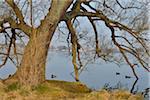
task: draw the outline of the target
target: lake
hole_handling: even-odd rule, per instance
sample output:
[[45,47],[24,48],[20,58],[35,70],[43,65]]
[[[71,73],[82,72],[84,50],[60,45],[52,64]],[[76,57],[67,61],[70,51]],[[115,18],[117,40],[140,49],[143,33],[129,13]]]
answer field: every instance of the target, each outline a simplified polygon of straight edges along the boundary
[[[120,67],[113,63],[107,63],[104,62],[100,63],[95,63],[89,64],[87,65],[85,70],[80,74],[80,81],[84,83],[89,87],[97,90],[105,87],[120,88],[131,90],[136,79],[133,75],[133,74],[130,67],[128,65],[124,65]],[[73,66],[71,60],[71,56],[68,56],[66,52],[58,52],[60,53],[49,52],[48,60],[46,70],[46,75],[47,79],[51,79],[51,74],[56,75],[56,78],[53,79],[56,79],[70,81],[75,81],[71,74],[73,71]],[[142,91],[147,88],[150,87],[149,80],[150,73],[149,73],[141,67],[137,67],[136,70],[137,73],[139,77],[139,79],[135,85],[133,91]]]
[[[86,67],[86,68],[80,75],[80,81],[85,84],[92,89],[97,90],[104,88],[112,89],[119,88],[131,90],[133,87],[132,93],[137,91],[142,93],[145,89],[150,87],[149,80],[150,73],[149,73],[141,67],[137,67],[136,70],[136,71],[139,77],[139,79],[134,86],[134,89],[133,86],[133,85],[136,79],[133,75],[131,70],[129,66],[127,65],[123,65],[120,67],[113,63],[108,63],[102,62],[98,63],[89,63]],[[73,66],[71,60],[71,56],[69,56],[67,52],[56,52],[52,51],[54,52],[49,52],[48,59],[47,57],[46,74],[46,78],[50,80],[51,79],[60,80],[71,81],[75,81],[72,75],[71,74],[73,71]],[[6,66],[0,69],[0,78],[7,78],[10,73],[14,73],[16,70],[14,66],[13,66],[11,62],[7,62]],[[51,78],[51,75],[56,75],[56,77],[55,78]]]

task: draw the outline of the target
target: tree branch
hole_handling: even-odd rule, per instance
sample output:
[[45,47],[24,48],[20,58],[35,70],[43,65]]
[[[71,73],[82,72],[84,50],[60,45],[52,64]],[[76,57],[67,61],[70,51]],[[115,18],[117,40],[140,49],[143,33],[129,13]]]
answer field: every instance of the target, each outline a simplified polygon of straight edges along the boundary
[[77,54],[76,56],[77,48],[77,44],[78,46],[77,42],[77,38],[76,33],[71,23],[71,20],[68,20],[66,23],[70,33],[71,33],[71,37],[72,49],[72,62],[74,66],[75,76],[75,80],[78,81],[79,81],[79,75],[77,63],[76,58]]
[[22,30],[24,32],[25,32],[26,35],[30,36],[31,32],[31,27],[30,27],[24,22],[24,18],[21,11],[20,10],[14,2],[13,0],[6,0],[6,1],[11,8],[12,8],[16,15],[16,16],[19,20],[20,21],[19,24],[11,18],[6,19],[6,21],[8,21],[11,25],[13,28],[18,28]]
[[[11,27],[12,28],[22,30],[26,35],[30,37],[31,31],[31,27],[28,26],[28,25],[20,23],[18,25],[17,22],[15,20],[10,17],[5,19],[4,20],[2,23],[8,23],[6,22],[10,23]],[[2,27],[2,29],[0,29],[0,33],[1,32],[6,29],[4,28],[6,27]]]
[[45,27],[48,27],[55,24],[57,25],[57,24],[59,20],[57,19],[60,19],[62,17],[64,17],[62,16],[66,13],[65,12],[72,2],[71,0],[64,0],[60,1],[58,0],[52,0],[51,5],[51,7],[49,9],[49,13],[45,16],[44,20],[41,21],[41,26],[40,24],[39,30],[40,30]]
[[24,18],[21,11],[20,10],[15,3],[14,0],[6,0],[6,1],[13,10],[14,11],[16,15],[19,19],[21,23],[24,23]]

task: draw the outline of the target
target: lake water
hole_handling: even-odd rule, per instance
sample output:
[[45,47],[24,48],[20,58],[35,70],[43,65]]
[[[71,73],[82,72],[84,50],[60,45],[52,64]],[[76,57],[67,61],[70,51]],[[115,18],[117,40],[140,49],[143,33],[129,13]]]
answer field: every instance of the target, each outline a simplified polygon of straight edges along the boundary
[[[106,63],[102,62],[104,63],[95,63],[89,64],[86,66],[86,70],[83,71],[80,75],[80,81],[84,83],[89,87],[93,89],[97,89],[97,90],[105,87],[120,88],[131,90],[136,79],[133,75],[131,69],[128,65],[124,65],[120,67],[113,63]],[[68,55],[64,52],[57,53],[51,52],[49,52],[48,61],[47,63],[46,74],[47,79],[51,79],[51,75],[53,74],[57,77],[53,79],[56,79],[70,81],[75,81],[71,74],[73,71],[73,66],[71,62],[71,56],[66,56]],[[141,67],[136,68],[136,70],[139,77],[139,79],[136,83],[133,91],[142,91],[147,88],[150,87],[149,80],[150,73],[149,73]],[[119,72],[120,75],[116,75],[116,72]],[[129,76],[132,78],[127,78],[125,77]]]
[[[120,67],[113,63],[106,63],[102,62],[104,63],[95,63],[89,64],[86,66],[86,70],[83,71],[80,75],[80,81],[85,84],[90,88],[98,90],[105,87],[106,88],[121,88],[131,90],[136,79],[135,79],[129,66],[128,65],[124,65]],[[51,74],[56,75],[56,78],[52,78],[54,79],[59,80],[71,81],[75,81],[71,74],[73,71],[73,66],[71,62],[71,56],[68,56],[67,52],[49,52],[48,58],[47,58],[46,77],[48,79],[52,79]],[[133,91],[139,91],[141,92],[150,87],[149,80],[150,73],[147,72],[147,71],[140,67],[136,68],[136,70],[139,77],[139,79],[136,83],[134,87]],[[10,73],[14,73],[16,69],[15,68],[11,63],[12,62],[8,62],[5,67],[1,68],[0,71],[0,78],[7,78],[7,77]],[[126,78],[126,76],[130,76],[132,78]],[[116,72],[120,73],[118,74],[120,75],[116,75]]]

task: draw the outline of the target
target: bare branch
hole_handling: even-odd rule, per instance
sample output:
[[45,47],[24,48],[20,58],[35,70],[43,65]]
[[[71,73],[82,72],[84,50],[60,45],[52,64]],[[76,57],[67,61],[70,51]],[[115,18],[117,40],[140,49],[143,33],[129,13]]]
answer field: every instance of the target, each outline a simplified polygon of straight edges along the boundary
[[14,11],[16,15],[19,19],[21,23],[24,23],[24,18],[21,11],[20,10],[15,3],[14,0],[6,0],[6,1],[13,10]]
[[134,9],[132,8],[141,9],[138,7],[131,6],[129,7],[123,7],[121,3],[117,0],[116,0],[117,4],[123,9]]
[[[19,29],[23,31],[26,35],[30,37],[31,31],[31,27],[28,26],[28,25],[20,23],[21,24],[17,24],[15,20],[10,17],[11,18],[8,18],[4,19],[3,23],[9,22],[12,28],[17,29]],[[4,28],[2,28],[1,30],[0,28],[0,32],[1,32],[6,29]]]
[[18,23],[11,18],[5,19],[5,21],[8,21],[11,25],[13,28],[18,28],[25,32],[26,35],[30,36],[31,32],[31,28],[27,25],[26,24],[24,21],[24,18],[21,11],[18,7],[13,0],[6,0],[6,1],[13,10],[15,12],[17,19],[18,17],[20,22]]
[[0,66],[0,68],[5,65],[9,57],[11,49],[11,47],[15,38],[15,34],[12,34],[11,38],[10,39],[10,43],[8,49],[7,48],[7,53],[5,54],[6,56],[3,62]]

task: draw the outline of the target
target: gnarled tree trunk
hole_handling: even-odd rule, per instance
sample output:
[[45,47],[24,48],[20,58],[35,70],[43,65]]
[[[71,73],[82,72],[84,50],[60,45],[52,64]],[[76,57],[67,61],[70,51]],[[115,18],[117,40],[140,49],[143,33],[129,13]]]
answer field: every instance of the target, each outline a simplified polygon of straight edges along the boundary
[[[44,33],[43,35],[42,31],[39,31],[35,29],[33,29],[33,31],[34,35],[32,36],[31,36],[30,40],[27,45],[25,49],[21,64],[20,69],[17,74],[19,79],[19,82],[24,85],[36,85],[45,80],[45,66],[48,50],[51,39],[53,35],[53,33]],[[55,28],[53,26],[53,30],[50,32],[53,32]]]
[[62,16],[63,16],[67,9],[70,5],[72,1],[70,0],[53,0],[51,4],[51,6],[50,10],[48,14],[43,21],[42,21],[40,26],[36,29],[32,28],[32,30],[29,41],[26,47],[25,48],[24,54],[21,63],[21,65],[16,75],[19,80],[19,84],[20,83],[23,85],[30,85],[30,86],[39,84],[45,80],[45,67],[47,55],[48,54],[48,50],[52,37],[57,26]]

